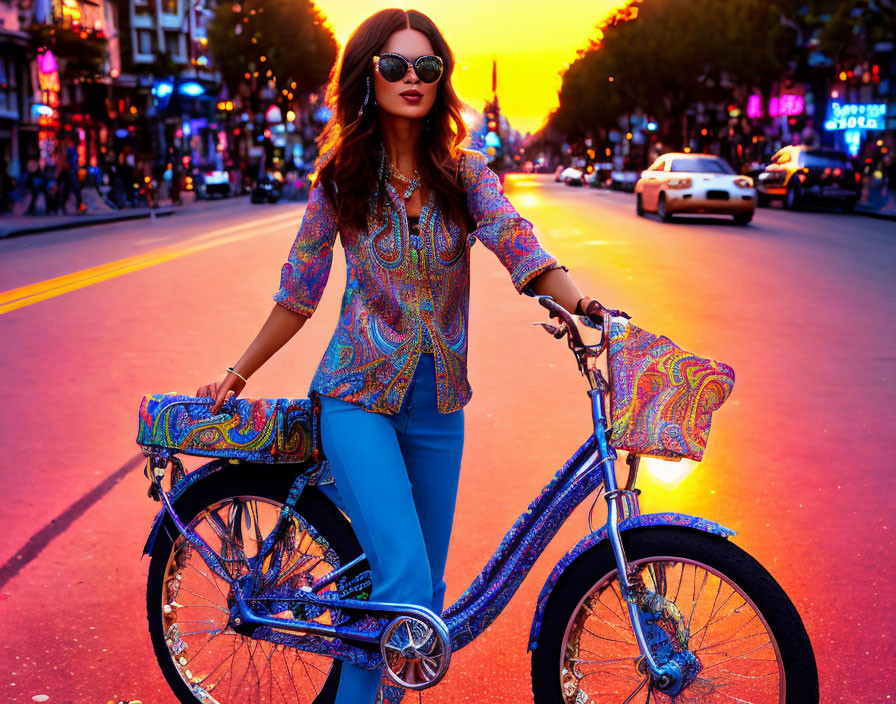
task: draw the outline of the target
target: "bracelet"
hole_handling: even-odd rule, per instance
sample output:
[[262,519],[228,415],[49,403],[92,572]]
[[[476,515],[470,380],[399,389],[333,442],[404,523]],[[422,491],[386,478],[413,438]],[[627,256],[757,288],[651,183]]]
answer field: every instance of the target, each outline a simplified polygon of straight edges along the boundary
[[239,373],[232,368],[234,367],[228,367],[227,370],[228,372],[233,374],[239,378],[246,384],[248,380]]

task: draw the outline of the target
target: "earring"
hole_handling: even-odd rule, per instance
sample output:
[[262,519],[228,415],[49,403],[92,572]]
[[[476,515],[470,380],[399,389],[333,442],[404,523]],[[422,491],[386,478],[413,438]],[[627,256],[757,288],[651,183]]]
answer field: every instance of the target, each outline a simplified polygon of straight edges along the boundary
[[361,116],[365,106],[367,106],[370,96],[370,79],[369,75],[366,79],[366,94],[358,113],[358,117]]

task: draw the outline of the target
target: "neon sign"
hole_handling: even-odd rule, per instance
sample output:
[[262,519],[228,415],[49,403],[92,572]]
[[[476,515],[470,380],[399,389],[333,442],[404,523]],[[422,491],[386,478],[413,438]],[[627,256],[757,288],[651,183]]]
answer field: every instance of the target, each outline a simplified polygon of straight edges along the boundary
[[56,59],[52,51],[48,50],[38,55],[38,77],[40,90],[56,92],[60,91],[60,83]]
[[883,129],[884,117],[886,113],[886,104],[842,104],[833,101],[830,105],[830,117],[825,123],[825,129],[829,131],[852,130],[878,130]]
[[759,118],[762,114],[762,107],[761,96],[757,94],[754,94],[749,96],[746,113],[748,117],[752,119]]
[[805,101],[802,96],[793,94],[785,94],[778,97],[771,97],[769,104],[769,115],[773,117],[782,116],[790,116],[802,114],[805,108]]
[[[803,96],[795,94],[784,94],[779,96],[774,96],[770,98],[768,106],[768,116],[773,117],[801,115],[805,110],[805,100]],[[753,94],[749,96],[747,106],[747,116],[754,119],[763,116],[763,106],[760,94]]]

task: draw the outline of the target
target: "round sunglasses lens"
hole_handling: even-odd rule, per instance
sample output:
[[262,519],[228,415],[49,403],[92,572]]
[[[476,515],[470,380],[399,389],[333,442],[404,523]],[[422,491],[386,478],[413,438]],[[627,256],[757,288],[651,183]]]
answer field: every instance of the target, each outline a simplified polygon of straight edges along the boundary
[[379,59],[378,68],[381,75],[384,79],[390,82],[395,82],[399,80],[406,74],[408,66],[406,62],[399,58],[394,56],[384,56]]
[[441,75],[442,71],[442,62],[436,57],[423,57],[415,63],[415,71],[421,81],[429,83],[437,81]]

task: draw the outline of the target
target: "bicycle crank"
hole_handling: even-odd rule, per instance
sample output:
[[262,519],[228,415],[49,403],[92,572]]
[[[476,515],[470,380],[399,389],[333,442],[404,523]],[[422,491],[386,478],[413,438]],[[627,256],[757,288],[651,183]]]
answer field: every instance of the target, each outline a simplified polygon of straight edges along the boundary
[[408,616],[399,616],[389,623],[380,640],[380,648],[386,672],[391,680],[400,686],[414,690],[422,690],[433,686],[439,682],[448,670],[451,654],[451,645],[449,632],[440,618],[437,623],[427,619]]

